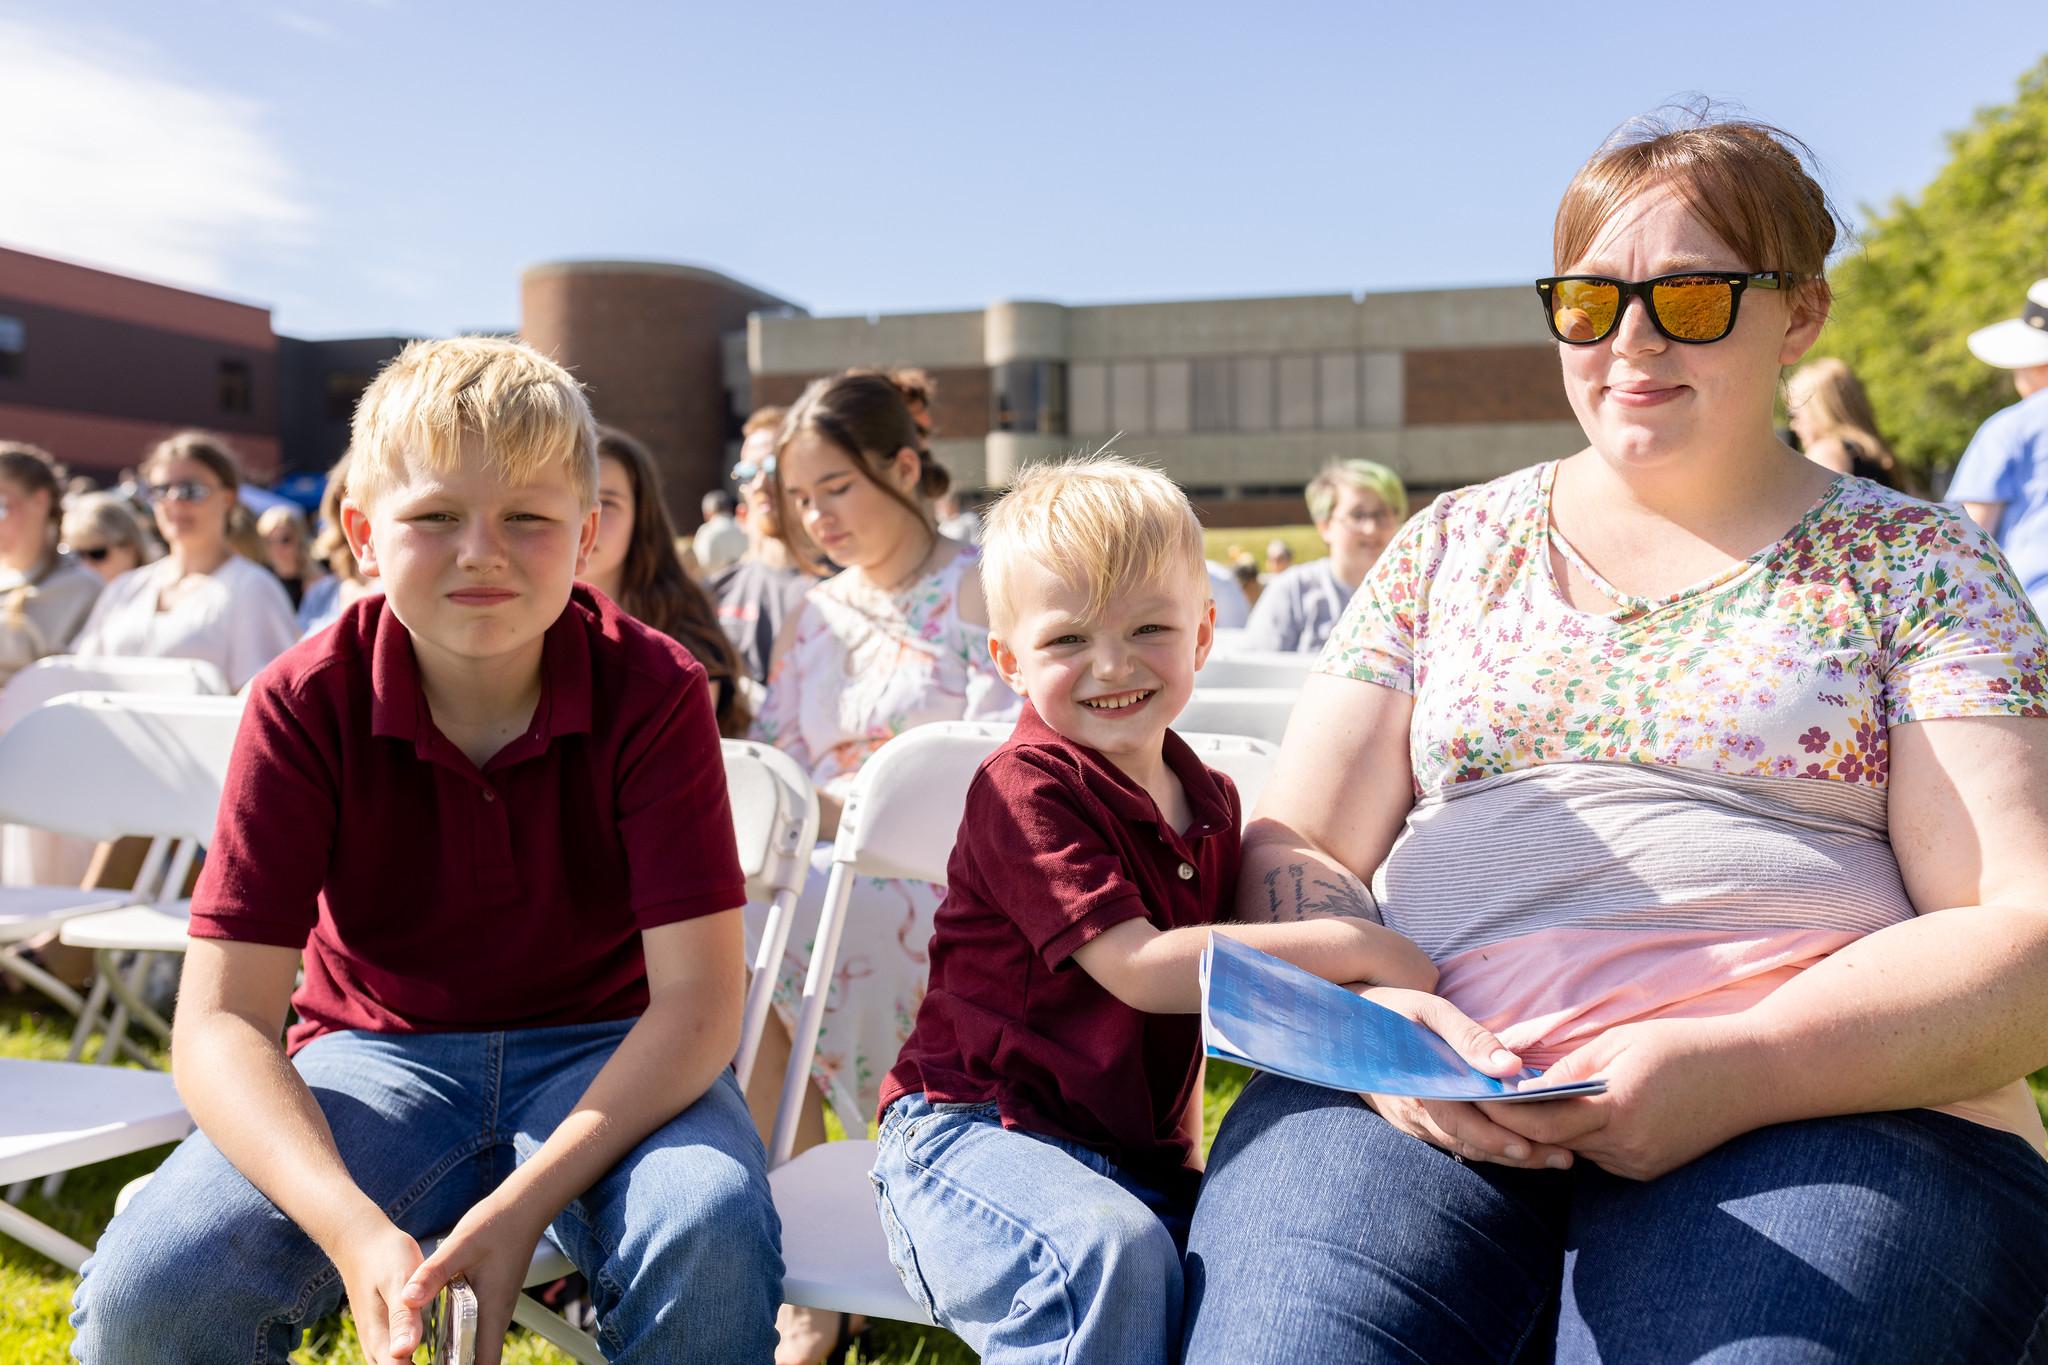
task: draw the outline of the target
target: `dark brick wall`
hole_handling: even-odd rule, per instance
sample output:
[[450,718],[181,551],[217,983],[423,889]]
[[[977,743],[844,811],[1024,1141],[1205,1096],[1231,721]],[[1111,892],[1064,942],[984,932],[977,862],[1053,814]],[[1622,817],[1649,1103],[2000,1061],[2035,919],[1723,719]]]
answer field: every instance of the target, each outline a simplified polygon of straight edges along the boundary
[[628,431],[648,444],[663,472],[666,501],[678,528],[686,533],[698,526],[701,494],[724,485],[729,403],[723,382],[722,336],[745,327],[748,313],[772,303],[757,293],[692,274],[659,270],[583,269],[572,267],[529,270],[522,282],[522,337],[562,362],[587,386],[598,420]]
[[1409,351],[1404,356],[1404,423],[1410,426],[1458,423],[1552,421],[1574,421],[1562,387],[1555,346]]

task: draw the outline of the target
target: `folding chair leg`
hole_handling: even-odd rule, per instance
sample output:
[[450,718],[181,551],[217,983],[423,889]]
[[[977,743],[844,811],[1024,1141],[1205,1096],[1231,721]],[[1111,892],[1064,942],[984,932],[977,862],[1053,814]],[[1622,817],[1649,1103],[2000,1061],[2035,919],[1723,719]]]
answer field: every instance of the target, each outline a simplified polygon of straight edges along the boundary
[[0,1233],[57,1262],[69,1271],[76,1273],[91,1253],[90,1249],[34,1219],[9,1204],[0,1203]]
[[80,1060],[96,1023],[103,1021],[109,990],[105,976],[96,971],[94,983],[79,1014],[64,1061],[76,1063]]
[[604,1365],[605,1359],[595,1339],[566,1321],[526,1294],[522,1293],[516,1299],[512,1316],[515,1323],[540,1336],[584,1365]]
[[743,1031],[735,1062],[736,1078],[743,1092],[747,1087],[773,1007],[773,993],[795,915],[796,892],[786,889],[777,893],[771,902],[750,979],[743,1014]]
[[170,1041],[171,1031],[169,1024],[142,999],[140,991],[155,954],[138,951],[125,976],[118,969],[114,951],[100,948],[96,954],[100,977],[106,980],[112,993],[121,1006],[119,1013],[150,1031],[166,1044]]
[[0,971],[13,976],[36,989],[75,1015],[81,1013],[85,1002],[79,992],[39,966],[23,958],[14,949],[0,950]]
[[797,1123],[802,1110],[828,994],[836,964],[853,883],[849,864],[833,863],[800,1004],[799,1014],[791,1040],[791,1055],[769,1148],[769,1165],[771,1170],[788,1161],[793,1153]]

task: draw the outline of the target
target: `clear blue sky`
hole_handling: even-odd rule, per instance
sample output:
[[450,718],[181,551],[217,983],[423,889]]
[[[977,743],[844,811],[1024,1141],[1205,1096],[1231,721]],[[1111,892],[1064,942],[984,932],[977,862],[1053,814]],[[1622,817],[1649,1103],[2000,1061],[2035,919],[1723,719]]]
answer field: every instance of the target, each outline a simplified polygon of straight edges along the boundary
[[0,87],[9,90],[9,136],[0,142],[0,241],[267,303],[279,330],[313,337],[516,324],[518,271],[536,261],[587,256],[680,260],[725,270],[821,313],[976,307],[997,296],[1086,301],[1358,290],[1521,280],[1545,272],[1551,213],[1568,175],[1616,122],[1689,91],[1731,101],[1804,137],[1819,153],[1845,214],[1923,187],[1976,107],[2005,101],[2048,43],[2042,0],[1893,0],[1668,6],[1565,3],[1170,5],[1095,3],[826,5],[473,3],[442,0],[120,0],[66,9],[0,0]]

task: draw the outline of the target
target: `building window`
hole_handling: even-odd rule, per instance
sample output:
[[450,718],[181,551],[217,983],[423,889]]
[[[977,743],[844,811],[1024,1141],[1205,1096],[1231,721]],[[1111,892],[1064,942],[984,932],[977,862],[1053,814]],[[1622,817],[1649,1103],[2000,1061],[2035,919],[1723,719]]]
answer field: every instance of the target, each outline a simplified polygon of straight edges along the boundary
[[249,414],[253,406],[253,386],[250,367],[247,362],[238,360],[221,360],[218,369],[218,390],[219,408],[223,413]]
[[992,367],[992,429],[1028,433],[1063,434],[1067,431],[1066,365],[1049,361],[1010,361]]
[[1100,363],[1076,363],[1069,366],[1070,398],[1070,423],[1072,432],[1086,434],[1100,434],[1109,432],[1108,367]]
[[1279,357],[1277,363],[1277,426],[1283,430],[1309,430],[1316,426],[1316,364],[1314,355],[1298,354]]
[[1149,363],[1142,361],[1116,362],[1111,365],[1110,405],[1112,430],[1128,434],[1150,431]]
[[1273,428],[1273,362],[1270,356],[1238,357],[1234,362],[1234,403],[1235,429],[1242,431],[1267,431]]
[[325,417],[330,422],[347,422],[352,420],[356,405],[372,378],[369,373],[357,370],[338,370],[328,372],[325,377]]
[[1356,351],[1325,352],[1318,357],[1318,427],[1327,430],[1347,430],[1359,427],[1359,382],[1360,360]]
[[16,377],[22,373],[25,345],[25,326],[20,318],[0,314],[0,377]]
[[1206,358],[1193,361],[1191,381],[1192,428],[1199,432],[1219,432],[1232,430],[1231,395],[1233,364],[1228,358]]
[[1175,435],[1190,430],[1190,400],[1191,366],[1188,360],[1155,361],[1152,367],[1152,431]]

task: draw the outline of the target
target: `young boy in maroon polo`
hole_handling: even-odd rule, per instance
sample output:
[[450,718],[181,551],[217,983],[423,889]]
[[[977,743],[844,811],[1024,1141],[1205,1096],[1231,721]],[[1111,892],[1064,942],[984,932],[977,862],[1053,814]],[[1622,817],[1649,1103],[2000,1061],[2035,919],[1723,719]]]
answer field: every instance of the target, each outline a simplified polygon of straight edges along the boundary
[[[547,1233],[589,1278],[610,1360],[766,1360],[782,1275],[763,1152],[730,1072],[744,978],[739,910],[744,898],[706,674],[684,650],[573,581],[597,535],[595,430],[585,399],[567,372],[518,343],[467,338],[411,345],[369,387],[356,414],[344,527],[363,570],[386,588],[281,657],[253,683],[209,857],[196,892],[173,1048],[176,1081],[199,1126],[103,1238],[76,1294],[77,1354],[90,1362],[284,1360],[307,1323],[347,1299],[372,1360],[411,1360],[423,1306],[450,1276],[465,1274],[480,1298],[479,1359],[494,1362],[536,1239]],[[287,1001],[299,1015],[280,1051]]]
[[1193,1147],[1200,1134],[1197,962],[1210,932],[1225,932],[1336,981],[1431,987],[1436,971],[1414,944],[1370,921],[1336,916],[1289,924],[1214,926],[1237,892],[1240,809],[1235,789],[1167,728],[1187,701],[1214,632],[1199,526],[1183,494],[1161,474],[1110,457],[1028,470],[986,521],[983,564],[997,668],[1028,702],[1011,738],[981,766],[970,789],[932,941],[929,986],[910,1036],[884,1085],[875,1187],[894,1262],[911,1294],[990,1362],[1054,1359],[1139,1365],[1172,1357],[1183,1299],[1179,1251],[1199,1179]]

